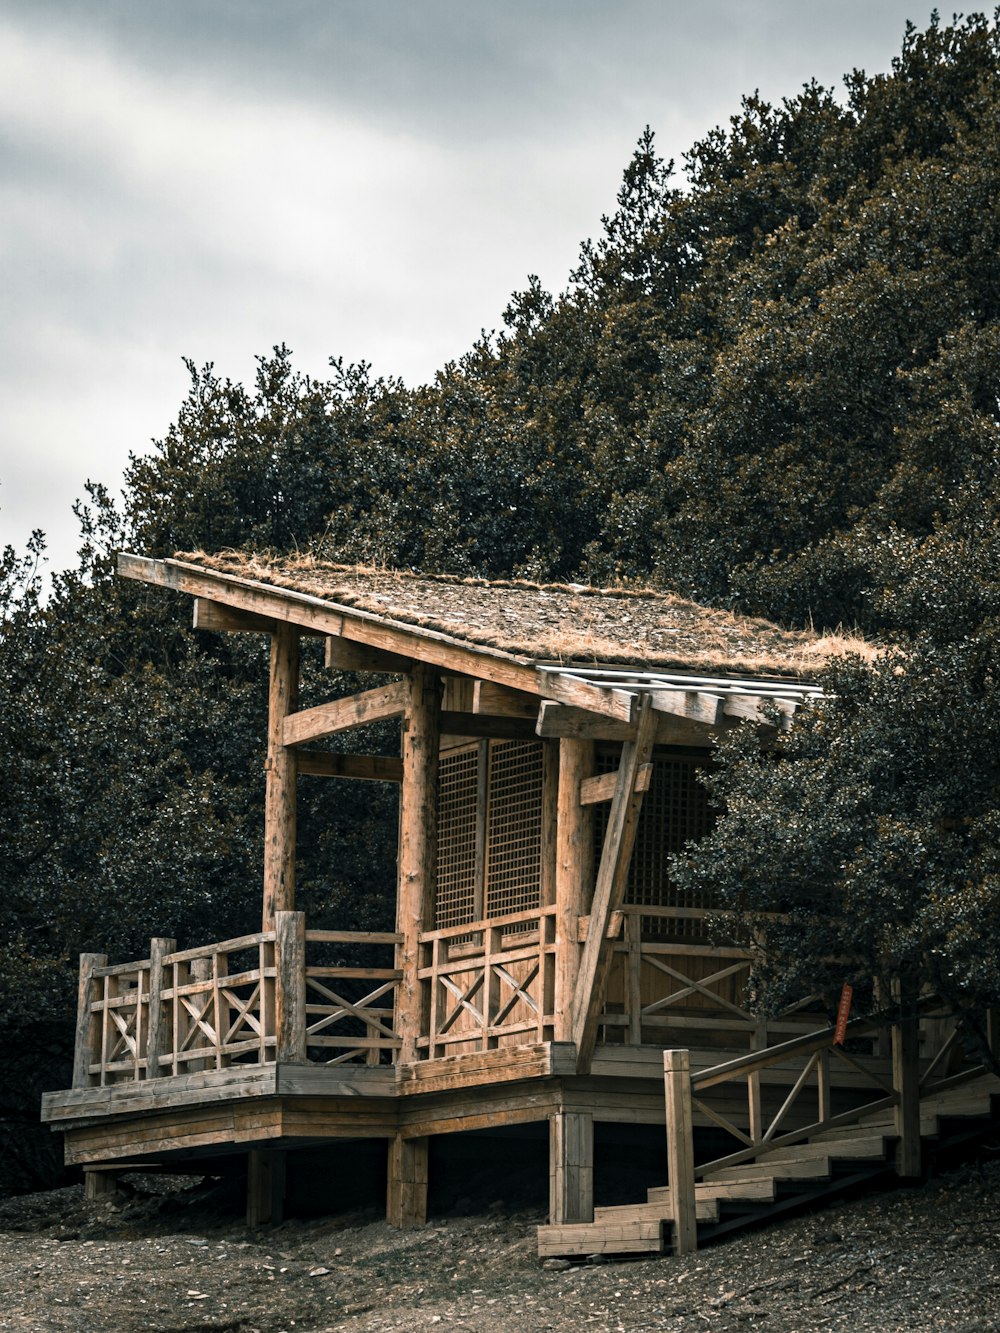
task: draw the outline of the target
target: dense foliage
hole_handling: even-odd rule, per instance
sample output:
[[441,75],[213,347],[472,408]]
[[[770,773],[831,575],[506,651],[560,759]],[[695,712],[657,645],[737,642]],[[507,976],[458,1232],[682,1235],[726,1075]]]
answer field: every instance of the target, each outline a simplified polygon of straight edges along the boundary
[[[0,574],[0,712],[5,800],[0,811],[0,1026],[6,1051],[65,1053],[76,952],[91,948],[134,957],[152,932],[199,939],[252,926],[259,898],[263,649],[252,637],[192,635],[183,601],[114,579],[109,556],[115,546],[160,556],[195,547],[311,547],[326,556],[438,571],[651,583],[798,624],[855,624],[894,648],[873,668],[847,664],[832,676],[833,699],[763,756],[752,733],[723,746],[716,787],[728,813],[681,873],[743,913],[780,909],[789,924],[770,929],[771,961],[757,972],[762,1002],[775,1003],[806,983],[913,976],[932,981],[964,1007],[996,997],[1000,905],[998,743],[1000,259],[1000,46],[996,22],[978,16],[908,32],[889,75],[851,74],[841,94],[811,84],[778,107],[747,97],[738,116],[691,148],[678,181],[646,131],[625,173],[617,204],[558,296],[531,279],[504,310],[504,326],[416,390],[337,360],[323,383],[298,375],[285,347],[262,359],[250,388],[191,365],[191,390],[164,440],[130,467],[121,514],[98,486],[84,509],[81,568],[58,576],[46,602],[32,571],[42,548],[5,553]],[[305,787],[300,866],[306,905],[349,924],[374,924],[389,911],[391,809],[373,793]],[[307,661],[306,696],[322,668]]]

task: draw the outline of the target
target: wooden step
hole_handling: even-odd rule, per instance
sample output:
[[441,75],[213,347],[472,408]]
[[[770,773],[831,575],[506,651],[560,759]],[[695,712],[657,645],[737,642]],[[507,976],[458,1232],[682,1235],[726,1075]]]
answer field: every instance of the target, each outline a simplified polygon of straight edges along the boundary
[[800,1160],[775,1162],[766,1157],[759,1161],[714,1172],[706,1178],[706,1182],[751,1182],[762,1178],[776,1181],[796,1179],[825,1180],[831,1176],[831,1162],[829,1156],[804,1157]]
[[[755,1177],[732,1181],[715,1178],[696,1184],[696,1200],[767,1201],[773,1199],[774,1193],[772,1182],[773,1172]],[[662,1207],[670,1203],[670,1187],[651,1187],[647,1192],[647,1204]]]
[[833,1159],[861,1159],[880,1158],[886,1155],[891,1135],[871,1134],[848,1136],[841,1131],[839,1137],[833,1138],[819,1137],[802,1143],[775,1149],[762,1156],[761,1161],[774,1162],[801,1161],[823,1155]]
[[[609,1223],[660,1219],[669,1223],[669,1202],[657,1201],[623,1205],[601,1206],[594,1209],[594,1226]],[[719,1215],[719,1200],[714,1198],[696,1198],[696,1218],[698,1222],[717,1222]]]
[[619,1255],[649,1253],[662,1253],[664,1249],[664,1222],[660,1219],[641,1219],[613,1222],[546,1225],[538,1228],[538,1258],[582,1256],[593,1254]]

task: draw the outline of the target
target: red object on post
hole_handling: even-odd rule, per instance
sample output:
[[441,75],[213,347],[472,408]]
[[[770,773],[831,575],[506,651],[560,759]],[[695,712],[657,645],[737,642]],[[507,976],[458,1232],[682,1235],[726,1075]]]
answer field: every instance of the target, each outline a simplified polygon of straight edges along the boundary
[[853,994],[853,987],[848,983],[844,983],[839,1003],[833,1040],[833,1045],[843,1045],[850,1014]]

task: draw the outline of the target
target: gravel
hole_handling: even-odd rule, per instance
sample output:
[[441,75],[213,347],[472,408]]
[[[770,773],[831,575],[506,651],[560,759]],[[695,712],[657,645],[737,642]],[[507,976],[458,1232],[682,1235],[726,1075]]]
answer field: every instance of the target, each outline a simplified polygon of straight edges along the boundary
[[687,1257],[596,1263],[539,1262],[535,1253],[536,1212],[508,1211],[500,1202],[478,1215],[435,1218],[426,1228],[399,1233],[364,1211],[249,1232],[232,1218],[235,1191],[206,1180],[192,1188],[187,1178],[129,1177],[127,1194],[86,1204],[80,1186],[10,1199],[0,1205],[0,1330],[57,1330],[75,1333],[227,1330],[238,1333],[317,1333],[321,1330],[409,1330],[464,1328],[491,1333],[573,1329],[796,1332],[800,1330],[949,1330],[953,1333],[983,1333],[1000,1329],[1000,1162],[968,1166],[923,1186],[859,1199],[730,1240]]

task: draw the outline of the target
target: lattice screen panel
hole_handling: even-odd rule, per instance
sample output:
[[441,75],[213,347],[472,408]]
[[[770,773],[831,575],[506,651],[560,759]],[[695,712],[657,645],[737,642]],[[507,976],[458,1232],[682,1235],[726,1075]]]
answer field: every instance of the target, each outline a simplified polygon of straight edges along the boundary
[[479,745],[467,748],[442,754],[439,767],[439,810],[437,888],[435,898],[434,927],[440,929],[474,920],[474,902],[477,792]]
[[533,741],[495,741],[490,743],[489,762],[486,894],[486,912],[489,917],[538,908],[540,900],[542,773],[542,745]]
[[[713,904],[678,891],[671,885],[667,857],[682,850],[686,842],[699,840],[711,829],[713,818],[706,792],[696,778],[701,762],[692,756],[653,754],[654,771],[651,785],[643,800],[626,889],[626,903],[664,907],[709,907]],[[701,921],[649,917],[642,920],[642,932],[684,937],[704,935]],[[597,807],[596,832],[598,858],[603,841],[609,810],[607,803]],[[605,772],[618,768],[619,754],[600,750],[597,757],[598,771]]]

